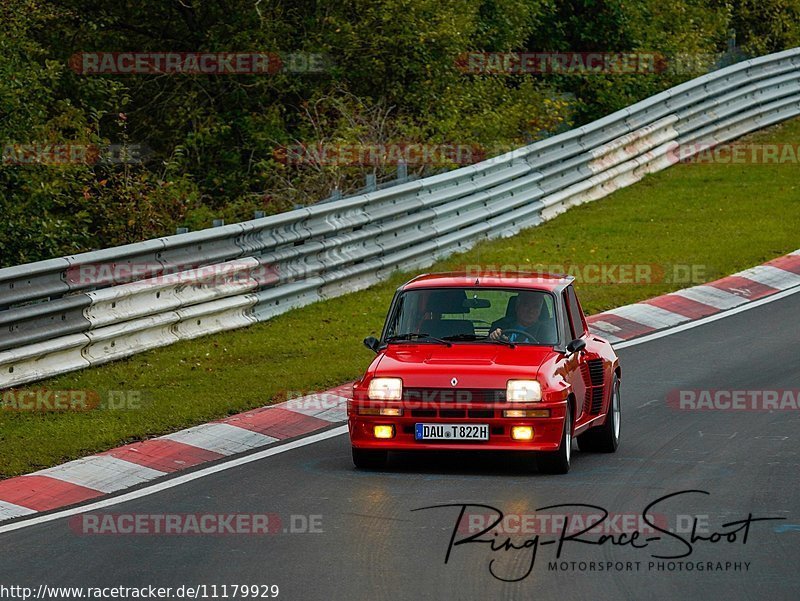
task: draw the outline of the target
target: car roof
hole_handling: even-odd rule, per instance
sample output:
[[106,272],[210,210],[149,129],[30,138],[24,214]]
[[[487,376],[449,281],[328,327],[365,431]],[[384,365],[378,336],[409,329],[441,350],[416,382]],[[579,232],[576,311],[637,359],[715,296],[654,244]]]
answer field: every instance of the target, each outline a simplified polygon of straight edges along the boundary
[[512,288],[554,291],[559,291],[568,285],[575,279],[571,276],[538,272],[502,271],[503,272],[488,271],[484,272],[451,272],[427,274],[420,275],[403,284],[399,289],[406,290],[436,287],[465,287]]

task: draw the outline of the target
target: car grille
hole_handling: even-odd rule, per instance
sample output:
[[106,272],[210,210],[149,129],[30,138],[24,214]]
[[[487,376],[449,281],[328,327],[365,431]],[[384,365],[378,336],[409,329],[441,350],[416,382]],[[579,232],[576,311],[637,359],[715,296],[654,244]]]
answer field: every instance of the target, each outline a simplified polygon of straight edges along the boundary
[[442,408],[440,409],[417,409],[410,412],[411,417],[420,418],[436,417],[447,418],[480,418],[489,419],[494,417],[494,410],[490,409],[486,410],[482,409],[448,409]]
[[506,389],[477,389],[455,388],[403,388],[403,400],[412,402],[423,403],[449,404],[466,403],[504,403],[506,399]]
[[602,359],[590,359],[581,366],[582,375],[587,387],[584,402],[584,411],[588,413],[598,413],[601,411],[604,397],[604,368]]
[[591,359],[586,362],[589,372],[592,386],[602,386],[604,381],[604,368],[602,359]]

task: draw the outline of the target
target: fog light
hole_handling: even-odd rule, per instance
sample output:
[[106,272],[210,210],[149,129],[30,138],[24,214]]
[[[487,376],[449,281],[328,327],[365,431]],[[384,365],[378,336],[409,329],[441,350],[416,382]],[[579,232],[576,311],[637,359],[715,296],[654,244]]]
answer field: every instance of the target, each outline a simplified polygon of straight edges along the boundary
[[510,418],[542,417],[550,417],[550,409],[544,409],[531,410],[527,409],[512,409],[512,410],[503,410],[503,417]]
[[511,435],[514,440],[532,440],[533,436],[533,428],[529,426],[514,426],[511,431]]
[[393,425],[375,425],[374,428],[374,434],[375,438],[382,439],[388,439],[393,438],[395,434],[395,430]]

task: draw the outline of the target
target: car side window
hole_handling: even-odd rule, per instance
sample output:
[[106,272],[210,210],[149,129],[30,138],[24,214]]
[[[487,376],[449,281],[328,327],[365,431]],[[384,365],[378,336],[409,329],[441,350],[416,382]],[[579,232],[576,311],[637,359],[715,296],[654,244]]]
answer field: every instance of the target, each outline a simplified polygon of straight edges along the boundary
[[573,339],[580,338],[585,333],[581,316],[581,311],[573,287],[570,285],[565,291],[570,322],[572,331]]
[[572,325],[570,322],[569,313],[567,309],[568,305],[568,300],[566,290],[562,292],[562,297],[561,299],[564,309],[562,312],[561,323],[566,341],[567,343],[575,338],[574,333],[572,331]]

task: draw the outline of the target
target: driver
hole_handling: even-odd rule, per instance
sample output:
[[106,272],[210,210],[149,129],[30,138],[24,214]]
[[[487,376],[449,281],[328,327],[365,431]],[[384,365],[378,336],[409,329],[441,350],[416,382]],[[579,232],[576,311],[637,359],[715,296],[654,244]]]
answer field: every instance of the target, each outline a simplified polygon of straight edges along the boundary
[[[548,314],[544,301],[544,295],[536,292],[520,292],[517,299],[514,317],[504,317],[491,324],[489,337],[494,340],[502,338],[512,342],[528,342],[551,343],[555,337],[555,322]],[[504,335],[504,330],[521,330],[517,332],[511,331]],[[530,337],[526,337],[521,331],[529,333]]]

